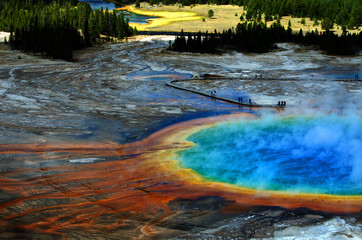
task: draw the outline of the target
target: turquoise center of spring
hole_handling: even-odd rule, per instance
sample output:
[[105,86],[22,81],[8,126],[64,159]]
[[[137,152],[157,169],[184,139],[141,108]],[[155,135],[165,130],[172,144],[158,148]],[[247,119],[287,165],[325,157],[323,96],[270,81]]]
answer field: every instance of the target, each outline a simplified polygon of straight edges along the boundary
[[213,127],[206,128],[189,136],[188,140],[194,142],[195,146],[179,152],[179,159],[182,167],[190,168],[209,180],[234,184],[243,187],[260,190],[264,190],[341,195],[362,195],[362,122],[360,117],[354,116],[323,115],[321,116],[273,117],[265,117],[255,120],[241,120],[230,122],[222,122]]

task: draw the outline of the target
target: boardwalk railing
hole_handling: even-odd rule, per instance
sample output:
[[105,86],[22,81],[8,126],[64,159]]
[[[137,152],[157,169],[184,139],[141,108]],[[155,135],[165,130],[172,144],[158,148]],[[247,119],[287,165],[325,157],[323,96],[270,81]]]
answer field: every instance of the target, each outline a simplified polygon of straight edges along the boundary
[[[204,80],[230,80],[241,79],[239,78],[234,78],[214,77],[209,77],[207,78],[199,78],[183,79],[173,80],[169,82],[166,83],[167,86],[186,91],[198,94],[209,97],[213,99],[216,99],[227,102],[240,105],[241,106],[255,107],[272,108],[283,108],[286,106],[280,106],[276,104],[274,105],[260,104],[244,102],[240,102],[229,98],[224,97],[214,94],[208,93],[210,92],[205,92],[192,89],[180,86],[174,83],[181,82],[189,81]],[[252,79],[254,78],[250,78],[250,80]]]
[[[184,87],[178,85],[175,83],[181,82],[203,80],[252,80],[275,81],[301,81],[300,79],[286,78],[264,78],[258,77],[236,78],[228,77],[230,78],[222,77],[205,77],[201,78],[179,79],[166,82],[167,86],[186,91],[209,97],[213,99],[217,99],[223,101],[235,104],[242,106],[252,107],[271,108],[285,108],[285,105],[271,104],[260,104],[244,102],[241,102],[228,98],[217,95],[211,94],[211,92],[205,92]],[[317,81],[347,81],[352,82],[356,81],[360,82],[362,80],[358,79],[353,80],[351,79],[338,79],[328,80],[320,79],[318,80],[314,79],[310,80]]]

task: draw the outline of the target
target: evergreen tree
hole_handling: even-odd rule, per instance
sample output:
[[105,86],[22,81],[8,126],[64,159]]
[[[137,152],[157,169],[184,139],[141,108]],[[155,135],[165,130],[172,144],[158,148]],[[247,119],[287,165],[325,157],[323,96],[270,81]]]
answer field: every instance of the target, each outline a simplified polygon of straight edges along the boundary
[[322,29],[323,29],[327,31],[328,31],[333,28],[333,24],[334,25],[332,20],[328,18],[324,18],[326,19],[323,19],[321,25]]
[[136,8],[140,8],[140,0],[136,0],[135,5]]
[[214,16],[214,11],[211,9],[209,9],[208,13],[208,17],[211,18]]

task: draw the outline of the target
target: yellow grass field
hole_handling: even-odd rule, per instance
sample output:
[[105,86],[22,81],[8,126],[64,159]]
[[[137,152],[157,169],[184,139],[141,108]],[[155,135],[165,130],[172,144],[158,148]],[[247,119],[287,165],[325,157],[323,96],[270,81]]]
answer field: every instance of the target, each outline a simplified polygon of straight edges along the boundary
[[6,32],[0,32],[0,42],[4,42],[6,38],[7,41],[9,41],[10,35],[10,33]]
[[[131,23],[130,25],[141,31],[181,31],[182,28],[185,32],[193,32],[204,31],[214,32],[215,28],[219,32],[235,27],[240,22],[240,16],[245,12],[243,7],[228,5],[207,5],[185,6],[178,5],[150,6],[149,4],[142,2],[139,8],[135,8],[134,4],[126,6],[124,9],[126,9],[137,14],[161,17],[158,19],[154,19],[148,24],[137,24]],[[322,31],[321,26],[313,26],[313,22],[309,18],[305,18],[305,25],[301,24],[302,18],[292,18],[289,16],[281,17],[281,24],[287,27],[290,19],[293,31],[298,31],[302,28],[304,32],[315,30]],[[333,30],[338,34],[342,33],[341,26],[335,25]],[[214,16],[211,18],[208,17],[208,12],[210,8],[214,11]],[[361,28],[354,30],[349,30],[350,33],[362,31]],[[267,24],[272,24],[272,21]]]
[[[131,23],[131,26],[135,26],[138,30],[145,31],[143,30],[156,31],[181,31],[181,29],[188,32],[196,32],[200,31],[205,32],[206,30],[210,32],[215,30],[219,31],[226,30],[237,25],[240,21],[240,16],[244,11],[242,7],[227,5],[197,5],[193,7],[188,6],[180,7],[178,5],[168,6],[150,6],[146,3],[141,3],[141,8],[136,8],[132,5],[125,7],[129,10],[137,14],[162,17],[158,19],[152,19],[151,24],[135,24]],[[213,10],[215,15],[212,19],[207,16],[209,9]]]

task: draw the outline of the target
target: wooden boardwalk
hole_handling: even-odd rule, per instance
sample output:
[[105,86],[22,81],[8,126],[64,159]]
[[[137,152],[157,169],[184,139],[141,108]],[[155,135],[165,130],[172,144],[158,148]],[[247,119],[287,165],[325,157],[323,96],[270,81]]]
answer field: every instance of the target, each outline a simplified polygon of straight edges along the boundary
[[[252,107],[265,108],[277,108],[282,109],[287,106],[283,106],[276,104],[261,104],[245,102],[240,102],[233,99],[228,98],[217,95],[211,95],[211,92],[206,92],[190,89],[191,88],[182,87],[176,84],[178,82],[192,81],[213,80],[245,80],[268,81],[300,81],[300,79],[286,78],[266,78],[256,77],[254,78],[250,77],[246,78],[218,77],[206,77],[202,78],[197,78],[183,79],[173,80],[166,83],[167,86],[186,91],[209,97],[213,99],[217,99],[223,101],[239,105],[240,106]],[[333,81],[356,82],[361,82],[361,79],[338,79],[328,80],[322,79],[318,80],[313,78],[312,81]]]
[[240,102],[233,99],[228,98],[217,95],[211,95],[211,92],[206,92],[195,90],[188,88],[182,87],[174,83],[187,81],[206,80],[233,80],[233,78],[223,78],[217,77],[219,78],[197,78],[187,79],[173,80],[169,82],[166,83],[167,86],[186,91],[190,92],[209,97],[213,99],[217,99],[223,101],[239,105],[240,106],[252,107],[265,108],[283,108],[286,106],[280,106],[276,104],[275,105],[269,104],[271,105],[264,104],[260,104],[245,102]]

